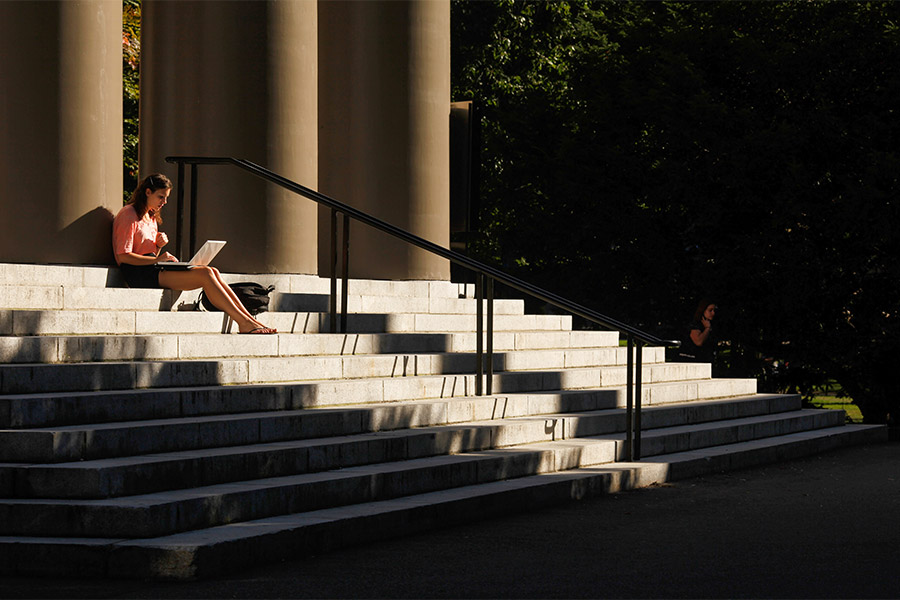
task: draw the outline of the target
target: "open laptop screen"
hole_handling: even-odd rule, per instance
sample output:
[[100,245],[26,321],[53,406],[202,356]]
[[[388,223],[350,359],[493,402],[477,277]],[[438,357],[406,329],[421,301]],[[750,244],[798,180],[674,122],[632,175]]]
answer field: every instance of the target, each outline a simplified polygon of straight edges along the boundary
[[208,265],[224,246],[227,242],[219,240],[207,240],[192,258],[189,262],[162,262],[156,263],[157,268],[163,269],[180,270],[189,269],[194,266],[204,265]]
[[208,265],[218,253],[219,253],[226,243],[225,241],[215,240],[208,240],[197,252],[189,262],[191,265]]

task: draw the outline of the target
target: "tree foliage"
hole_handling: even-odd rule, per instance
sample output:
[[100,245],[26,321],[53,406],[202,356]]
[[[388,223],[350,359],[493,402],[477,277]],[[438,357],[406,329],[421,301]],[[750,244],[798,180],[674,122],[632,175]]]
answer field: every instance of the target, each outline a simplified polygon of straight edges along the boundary
[[900,364],[898,236],[893,232],[900,219],[898,132],[896,101],[900,87],[900,2],[539,2],[505,1],[453,3],[453,99],[475,99],[482,107],[482,234],[478,251],[481,258],[608,314],[664,334],[677,335],[699,296],[713,296],[722,309],[716,324],[732,348],[727,374],[760,375],[764,357],[787,361],[801,389],[823,376],[835,378],[859,405],[867,421],[882,422],[898,414],[900,385],[894,374]]
[[138,164],[139,83],[141,4],[139,0],[123,0],[123,99],[124,135],[123,143],[124,155],[124,196],[127,201],[132,191],[137,186]]

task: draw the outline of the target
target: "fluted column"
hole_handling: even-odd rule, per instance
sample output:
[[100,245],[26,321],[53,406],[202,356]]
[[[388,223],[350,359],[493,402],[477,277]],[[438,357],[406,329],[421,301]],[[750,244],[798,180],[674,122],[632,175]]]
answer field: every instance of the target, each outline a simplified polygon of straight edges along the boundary
[[[163,171],[174,177],[176,168],[163,162],[166,155],[205,155],[228,156],[250,160],[314,190],[317,186],[317,6],[315,2],[283,0],[263,2],[205,1],[145,1],[143,5],[141,99],[140,162],[142,172]],[[199,168],[198,243],[206,239],[225,239],[229,243],[216,260],[217,267],[231,271],[315,273],[316,269],[316,204],[280,190],[232,167],[208,166]],[[167,217],[174,223],[174,210]]]
[[0,2],[0,193],[0,261],[81,264],[107,264],[113,261],[110,238],[112,213],[122,206],[122,3],[114,0],[43,1],[39,2]]
[[[319,152],[319,191],[445,247],[449,247],[449,177],[450,23],[448,0],[420,0],[349,2],[327,0],[319,3]],[[405,279],[448,279],[448,262],[360,225],[353,225],[351,237],[351,276]],[[320,213],[320,272],[328,273],[327,245],[329,216]]]

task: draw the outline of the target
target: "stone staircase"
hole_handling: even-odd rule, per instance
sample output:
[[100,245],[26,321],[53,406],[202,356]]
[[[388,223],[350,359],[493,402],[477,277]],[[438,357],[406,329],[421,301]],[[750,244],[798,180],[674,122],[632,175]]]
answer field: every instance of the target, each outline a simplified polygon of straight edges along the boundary
[[189,311],[197,293],[124,289],[115,268],[0,264],[0,573],[153,578],[185,578],[214,575],[258,564],[599,494],[819,452],[839,445],[887,440],[885,427],[846,425],[843,411],[803,410],[798,396],[757,394],[754,380],[711,379],[709,364],[665,363],[663,348],[644,348],[642,461],[624,462],[625,351],[614,332],[572,330],[569,316],[524,315],[522,301],[496,300],[493,395],[474,396],[475,305],[470,287],[446,282],[350,281],[348,334],[328,334],[328,280],[302,275],[227,275],[228,281],[250,280],[276,285],[271,311],[260,319],[281,332],[271,337],[228,334],[230,323],[221,314]]

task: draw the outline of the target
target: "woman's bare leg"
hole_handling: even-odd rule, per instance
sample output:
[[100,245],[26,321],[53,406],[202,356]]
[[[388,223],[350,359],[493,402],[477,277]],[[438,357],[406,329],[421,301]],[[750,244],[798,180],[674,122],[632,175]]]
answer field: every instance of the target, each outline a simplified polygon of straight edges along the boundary
[[221,282],[221,279],[214,274],[212,269],[207,267],[195,267],[195,268],[183,271],[161,271],[159,275],[159,282],[162,287],[177,290],[190,290],[202,288],[211,303],[231,317],[238,326],[240,332],[245,333],[263,326],[249,315],[245,308],[233,296],[229,287]]
[[228,284],[224,282],[219,271],[214,267],[209,267],[212,274],[218,281],[223,290],[230,296],[232,301],[247,318],[256,323],[258,327],[267,327],[252,316]]

